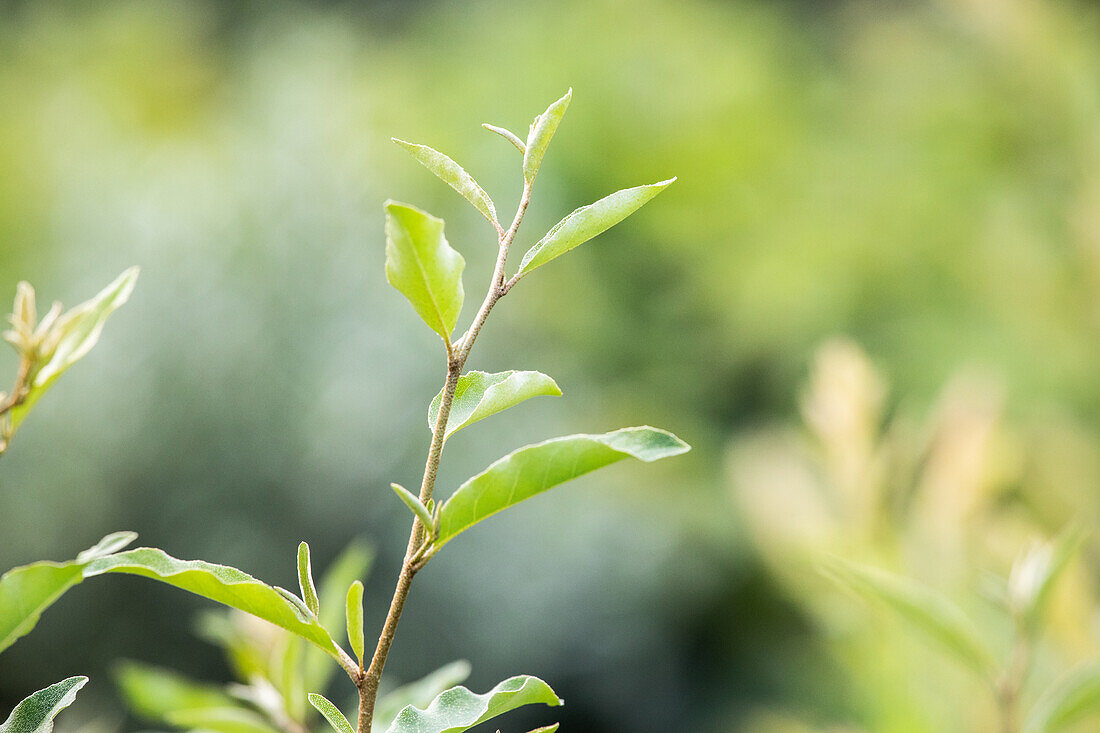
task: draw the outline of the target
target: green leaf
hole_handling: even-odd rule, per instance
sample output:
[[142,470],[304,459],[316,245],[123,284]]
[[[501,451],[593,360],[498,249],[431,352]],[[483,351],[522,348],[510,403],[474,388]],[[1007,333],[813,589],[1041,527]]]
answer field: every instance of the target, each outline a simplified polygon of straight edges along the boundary
[[365,664],[364,654],[365,648],[363,613],[363,583],[356,579],[349,588],[346,600],[346,624],[349,643],[361,666]]
[[459,660],[438,669],[417,681],[402,686],[388,693],[377,701],[373,722],[379,728],[390,725],[402,709],[410,705],[423,708],[427,708],[437,696],[448,689],[464,682],[471,672],[469,661]]
[[492,125],[488,123],[483,123],[482,127],[499,135],[514,145],[521,154],[525,154],[526,150],[526,144],[515,134],[505,128]]
[[418,497],[400,485],[395,483],[391,483],[391,488],[394,492],[413,513],[420,521],[423,526],[431,533],[434,525],[431,514]]
[[42,355],[48,359],[38,370],[34,378],[32,388],[25,402],[10,412],[13,429],[17,428],[34,404],[52,385],[61,374],[90,351],[98,340],[107,319],[117,308],[127,302],[137,280],[139,268],[133,267],[124,272],[114,281],[91,299],[75,307],[60,317],[51,327],[48,339],[55,342],[49,353]]
[[449,344],[462,306],[464,296],[461,276],[465,265],[464,258],[450,246],[444,235],[444,221],[414,207],[389,200],[385,205],[386,215],[386,274],[388,282],[406,297],[420,317]]
[[505,680],[484,695],[477,695],[462,686],[455,687],[442,693],[424,710],[409,705],[401,711],[388,729],[386,733],[460,733],[480,723],[525,705],[541,703],[551,706],[564,704],[546,683],[536,677],[521,675]]
[[236,706],[236,701],[216,687],[196,682],[174,671],[133,661],[127,661],[118,665],[114,675],[121,694],[128,707],[136,714],[152,722],[167,722],[168,714],[182,710],[226,708]]
[[865,597],[884,603],[911,625],[937,642],[957,659],[985,680],[991,680],[995,674],[996,664],[967,617],[955,604],[935,591],[913,580],[875,568],[859,565],[833,557],[823,567],[823,571],[837,582]]
[[530,733],[556,733],[560,726],[559,722],[550,725],[541,727],[528,732]]
[[[537,371],[513,371],[499,373],[469,372],[458,379],[445,433],[445,439],[462,428],[533,397],[541,395],[561,396],[561,390],[551,378]],[[431,402],[428,412],[429,429],[434,430],[442,399],[442,390]]]
[[131,532],[120,532],[108,535],[91,548],[80,553],[77,560],[62,563],[43,561],[12,569],[0,576],[0,652],[7,648],[34,628],[42,612],[51,605],[67,590],[82,580],[82,569],[87,562],[119,549],[136,539],[137,535]]
[[299,544],[297,556],[299,585],[301,596],[310,612],[315,616],[319,613],[319,602],[315,585],[313,579],[310,558],[310,550],[308,544],[304,541]]
[[661,182],[620,190],[592,204],[578,208],[559,222],[537,243],[526,252],[520,263],[519,274],[524,275],[595,237],[622,221],[674,182],[676,177]]
[[586,473],[629,457],[648,462],[683,453],[691,448],[672,433],[644,426],[622,429],[604,434],[567,436],[524,447],[498,460],[481,473],[463,483],[442,506],[435,546],[440,547],[474,524],[527,498]]
[[54,726],[53,721],[60,711],[72,704],[78,691],[88,682],[88,678],[83,676],[74,676],[38,691],[21,701],[13,710],[5,722],[0,725],[0,733],[51,733]]
[[470,175],[450,157],[425,145],[411,143],[395,138],[391,138],[393,142],[406,150],[418,161],[439,178],[450,186],[473,205],[489,222],[497,226],[498,222],[495,207],[490,197]]
[[1091,662],[1071,671],[1045,690],[1033,706],[1027,718],[1024,728],[1025,733],[1054,733],[1091,714],[1100,712],[1100,662]]
[[1014,564],[1008,580],[1008,600],[1011,611],[1029,628],[1033,630],[1040,624],[1050,600],[1055,584],[1077,553],[1086,535],[1080,527],[1074,524],[1064,529],[1053,541],[1033,545]]
[[320,712],[337,733],[355,733],[355,731],[347,719],[337,707],[322,695],[315,693],[310,693],[308,696],[309,703]]
[[212,733],[283,733],[253,711],[237,707],[226,707],[224,708],[194,709],[179,710],[167,714],[165,719],[169,724],[186,730],[197,731],[208,731]]
[[140,548],[94,560],[84,569],[85,578],[107,573],[125,573],[151,578],[185,590],[256,616],[302,637],[338,659],[338,648],[328,633],[305,608],[299,608],[276,589],[235,568],[198,561],[182,561],[172,557],[161,550],[152,548]]
[[[366,578],[374,556],[373,550],[362,541],[354,541],[347,546],[329,566],[321,577],[318,585],[320,606],[319,621],[332,637],[336,638],[346,626],[345,612],[347,591],[352,582]],[[332,677],[341,670],[331,657],[312,646],[305,648],[304,672],[303,679],[307,689],[327,689]]]
[[525,181],[530,185],[534,180],[550,142],[571,100],[572,89],[570,88],[565,95],[550,105],[545,112],[537,116],[531,124],[524,152],[523,168]]

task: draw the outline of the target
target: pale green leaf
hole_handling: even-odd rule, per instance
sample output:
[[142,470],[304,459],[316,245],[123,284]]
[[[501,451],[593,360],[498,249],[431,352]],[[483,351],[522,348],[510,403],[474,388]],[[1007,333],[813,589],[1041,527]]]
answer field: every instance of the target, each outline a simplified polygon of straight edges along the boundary
[[435,698],[443,692],[465,681],[471,672],[469,661],[459,660],[438,669],[417,681],[399,687],[381,697],[376,704],[374,716],[374,725],[380,729],[391,724],[401,710],[410,705],[422,708],[428,707]]
[[502,137],[512,143],[521,154],[526,153],[526,145],[523,140],[519,138],[516,134],[504,128],[487,123],[483,123],[482,127]]
[[1077,553],[1084,541],[1086,534],[1079,525],[1074,524],[1066,528],[1053,540],[1045,545],[1030,557],[1032,561],[1029,581],[1033,588],[1029,596],[1029,602],[1023,610],[1023,621],[1033,628],[1040,624],[1046,612],[1056,583]]
[[444,235],[444,221],[411,206],[389,200],[385,205],[387,242],[386,247],[386,274],[388,282],[406,297],[420,317],[449,344],[462,306],[464,295],[461,276],[465,266],[464,258],[450,246]]
[[556,733],[560,726],[561,725],[557,723],[555,723],[550,725],[541,727],[528,732],[531,733]]
[[414,516],[418,518],[423,526],[430,532],[433,527],[433,522],[431,514],[418,497],[400,485],[395,483],[391,483],[391,488],[401,501],[413,512]]
[[531,125],[525,147],[523,166],[525,180],[529,184],[534,181],[546,151],[555,132],[571,100],[572,90],[571,87],[564,96],[550,105],[545,112],[537,116]]
[[1092,662],[1073,670],[1045,690],[1033,706],[1028,716],[1024,729],[1025,733],[1055,733],[1091,714],[1100,713],[1100,663]]
[[[365,580],[374,556],[373,550],[362,541],[354,541],[348,545],[326,569],[320,578],[318,586],[320,607],[319,622],[335,639],[346,626],[345,614],[347,589],[355,581]],[[340,669],[331,657],[312,646],[305,649],[304,672],[304,683],[307,689],[326,689],[332,678]]]
[[322,695],[315,693],[310,693],[308,696],[309,703],[318,710],[329,723],[336,733],[355,733],[354,729],[340,710],[332,703]]
[[54,719],[60,711],[73,703],[77,693],[89,680],[85,676],[74,676],[34,693],[17,704],[5,722],[0,725],[0,733],[51,733],[54,726]]
[[536,677],[521,675],[504,681],[485,694],[478,695],[461,686],[442,692],[425,710],[410,705],[400,712],[388,729],[386,733],[460,733],[480,723],[525,705],[542,703],[551,706],[564,704],[546,683]]
[[274,727],[256,712],[238,707],[227,707],[223,708],[203,708],[178,710],[165,715],[165,722],[182,729],[196,731],[207,731],[213,733],[282,733],[279,729]]
[[107,573],[125,573],[151,578],[185,590],[256,616],[306,639],[338,659],[338,648],[328,633],[306,609],[297,607],[276,589],[235,568],[198,561],[181,561],[158,549],[141,548],[94,560],[83,570],[85,578]]
[[315,617],[319,612],[319,602],[312,574],[309,545],[304,541],[299,544],[297,556],[299,585],[301,593],[301,597],[310,611]]
[[489,196],[475,180],[464,169],[448,156],[428,146],[408,142],[395,138],[391,138],[393,142],[407,151],[418,161],[472,204],[491,224],[498,225],[497,215],[494,204]]
[[661,182],[620,190],[596,202],[577,209],[560,221],[538,242],[526,252],[520,263],[519,274],[523,275],[556,258],[602,233],[623,220],[653,198],[677,179],[673,178]]
[[996,666],[992,656],[984,645],[967,617],[955,604],[935,591],[913,580],[878,569],[833,558],[823,568],[824,572],[838,582],[865,597],[884,603],[909,624],[937,642],[957,659],[984,679],[989,680],[995,673]]
[[364,588],[362,582],[356,580],[350,585],[346,600],[346,624],[349,643],[361,666],[365,663],[364,654],[365,648],[363,610],[363,592]]
[[[561,390],[551,378],[537,371],[510,371],[499,373],[472,371],[461,376],[457,383],[445,434],[445,438],[462,428],[533,397],[541,395],[561,395]],[[442,390],[431,402],[428,412],[429,429],[434,430],[442,399]]]
[[604,434],[567,436],[524,447],[493,463],[486,470],[463,483],[442,506],[435,546],[441,546],[472,525],[527,498],[586,473],[629,457],[649,462],[686,452],[690,447],[671,433],[646,426],[622,429]]
[[194,681],[174,671],[137,662],[127,661],[119,664],[115,671],[116,683],[127,706],[136,714],[152,722],[167,722],[168,714],[182,710],[227,708],[236,705],[234,699],[216,687]]
[[43,611],[51,605],[67,590],[82,580],[82,569],[87,561],[103,556],[123,547],[136,539],[137,535],[131,532],[121,532],[108,535],[91,548],[80,553],[77,560],[62,563],[43,561],[12,569],[0,576],[0,652],[33,629]]

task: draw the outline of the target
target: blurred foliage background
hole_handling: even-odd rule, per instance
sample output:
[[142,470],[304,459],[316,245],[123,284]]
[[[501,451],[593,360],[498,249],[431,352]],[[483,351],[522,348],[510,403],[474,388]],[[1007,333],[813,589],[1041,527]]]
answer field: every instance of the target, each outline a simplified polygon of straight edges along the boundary
[[[516,151],[478,126],[486,121],[519,130],[571,85],[575,98],[541,171],[521,248],[569,211],[619,188],[679,175],[679,183],[620,227],[524,281],[496,312],[470,367],[542,369],[565,389],[564,400],[538,400],[457,436],[443,463],[441,491],[526,441],[645,422],[673,429],[696,450],[647,470],[627,466],[580,481],[491,522],[444,552],[414,589],[387,673],[411,680],[452,659],[470,659],[475,690],[522,671],[547,678],[565,699],[565,731],[927,731],[987,729],[986,692],[886,618],[822,581],[813,564],[826,551],[874,559],[950,593],[996,630],[999,622],[977,593],[986,575],[1002,576],[1029,540],[1050,536],[1072,518],[1094,524],[1100,493],[1100,40],[1096,7],[1066,0],[931,0],[828,3],[696,0],[352,3],[26,0],[0,3],[0,294],[29,279],[44,300],[83,301],[131,263],[144,269],[131,303],[112,319],[98,348],[54,389],[21,431],[0,475],[0,567],[71,556],[111,530],[131,529],[177,556],[228,563],[292,588],[296,542],[308,539],[320,569],[354,536],[368,537],[379,553],[367,592],[368,619],[380,623],[404,545],[408,513],[391,497],[387,482],[416,483],[428,439],[424,408],[443,380],[437,340],[384,281],[381,201],[402,198],[446,218],[449,240],[467,256],[466,290],[480,293],[495,251],[492,230],[461,200],[387,140],[392,135],[438,147],[466,166],[507,212],[520,190]],[[203,602],[132,578],[104,578],[73,591],[0,660],[0,709],[63,675],[88,674],[93,680],[66,725],[136,731],[110,682],[118,658],[163,664],[215,681],[229,675],[217,650],[190,632]],[[1045,679],[1098,651],[1094,547],[1090,544],[1060,594],[1036,676]]]

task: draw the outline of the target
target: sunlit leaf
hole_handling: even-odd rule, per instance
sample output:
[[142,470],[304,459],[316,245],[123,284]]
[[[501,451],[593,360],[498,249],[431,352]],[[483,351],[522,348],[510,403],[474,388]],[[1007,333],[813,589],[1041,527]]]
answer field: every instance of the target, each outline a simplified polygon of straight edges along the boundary
[[158,549],[140,548],[94,560],[84,569],[84,577],[91,577],[105,573],[123,573],[152,578],[248,613],[294,633],[311,642],[324,651],[338,658],[338,649],[329,635],[307,609],[299,608],[276,589],[235,568],[198,561],[181,561]]
[[992,679],[996,667],[993,659],[965,614],[952,602],[935,591],[913,580],[875,568],[859,565],[833,557],[823,567],[824,572],[838,582],[865,597],[884,603],[911,625],[937,642],[957,659],[986,680]]
[[[355,581],[365,580],[374,557],[374,551],[362,541],[354,541],[348,545],[326,569],[320,578],[318,587],[320,607],[319,622],[335,639],[346,626],[345,614],[347,589]],[[310,646],[305,649],[304,672],[303,679],[307,689],[326,689],[333,676],[340,670],[332,658],[315,647]]]
[[395,138],[390,138],[398,145],[407,151],[418,161],[439,178],[450,186],[472,204],[490,223],[497,224],[497,216],[494,204],[489,196],[475,180],[464,169],[448,156],[425,145],[411,143]]
[[51,733],[54,727],[54,719],[60,711],[73,703],[77,693],[88,681],[88,677],[74,676],[34,693],[17,704],[5,722],[0,725],[0,733]]
[[1072,671],[1045,690],[1033,706],[1027,718],[1024,728],[1025,733],[1053,733],[1063,729],[1089,715],[1100,712],[1100,663],[1093,662],[1082,666]]
[[677,179],[673,178],[661,182],[621,190],[589,205],[576,209],[557,224],[538,242],[525,253],[520,263],[519,274],[525,274],[597,236],[623,220],[653,198]]
[[[461,376],[457,383],[445,434],[445,438],[462,428],[533,397],[541,395],[561,395],[561,391],[551,377],[536,371],[510,371],[498,373],[471,371]],[[428,412],[429,429],[434,430],[442,399],[442,390],[431,402]]]
[[131,710],[138,715],[152,722],[167,722],[168,714],[182,710],[205,709],[220,709],[235,706],[237,701],[214,686],[197,682],[171,670],[126,660],[115,669],[115,679],[123,698]]
[[202,708],[178,710],[165,715],[166,722],[181,729],[197,731],[208,731],[212,733],[282,733],[257,713],[240,707],[227,707],[223,708]]
[[121,531],[106,535],[95,545],[77,554],[76,562],[85,563],[117,552],[132,544],[138,537],[137,532],[127,531]]
[[316,589],[312,575],[312,571],[310,559],[310,550],[308,544],[304,541],[299,544],[297,557],[299,586],[301,593],[301,597],[312,614],[316,616],[319,612],[319,602]]
[[649,462],[686,452],[690,447],[671,433],[646,426],[622,429],[604,434],[567,436],[524,447],[493,463],[486,470],[462,484],[441,507],[436,546],[441,546],[472,525],[527,498],[586,473],[629,457]]
[[1011,610],[1030,628],[1036,628],[1044,616],[1056,583],[1077,553],[1086,535],[1078,525],[1072,525],[1061,532],[1053,541],[1033,545],[1014,564],[1009,577],[1007,595]]
[[528,732],[531,733],[556,733],[560,726],[561,725],[557,723],[555,723],[550,725],[541,727]]
[[437,333],[449,343],[461,309],[464,296],[461,276],[465,265],[464,258],[450,246],[444,235],[444,222],[414,207],[389,200],[385,205],[387,242],[386,247],[386,274],[388,282],[406,297],[420,317]]
[[570,88],[564,96],[550,105],[545,112],[537,116],[531,125],[525,147],[523,166],[525,180],[530,184],[535,179],[543,158],[553,136],[571,100],[572,89]]
[[350,585],[346,599],[346,624],[349,643],[355,655],[361,666],[365,663],[364,654],[365,648],[363,610],[363,584],[357,580]]
[[503,681],[486,694],[478,695],[461,686],[444,691],[424,710],[410,705],[401,711],[387,730],[387,733],[460,733],[480,723],[525,705],[542,703],[551,706],[564,704],[546,683],[532,676],[522,675]]
[[332,703],[322,695],[315,693],[309,693],[308,698],[311,705],[318,710],[329,723],[336,733],[355,733],[354,729],[340,710]]
[[526,151],[526,143],[515,134],[504,128],[487,123],[483,123],[482,127],[499,135],[514,145],[518,151],[523,155]]
[[379,728],[390,725],[401,710],[410,705],[421,708],[427,708],[435,698],[443,692],[465,681],[471,672],[469,661],[458,660],[439,669],[416,681],[400,687],[379,698],[375,708],[374,723]]

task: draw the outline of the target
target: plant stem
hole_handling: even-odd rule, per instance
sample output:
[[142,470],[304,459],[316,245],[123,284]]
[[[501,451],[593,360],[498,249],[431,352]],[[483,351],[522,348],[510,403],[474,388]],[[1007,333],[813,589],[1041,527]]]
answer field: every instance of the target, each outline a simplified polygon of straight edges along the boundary
[[0,456],[5,452],[12,436],[13,428],[10,417],[8,413],[13,409],[23,404],[29,393],[29,386],[27,382],[33,367],[33,359],[25,354],[21,356],[16,378],[11,393],[0,404]]
[[1018,711],[1019,697],[1030,670],[1032,646],[1031,635],[1027,629],[1018,627],[1007,667],[996,685],[997,702],[1001,720],[1001,733],[1019,733]]
[[[530,201],[531,185],[525,182],[521,199],[511,226],[506,232],[498,227],[498,256],[488,291],[469,329],[454,345],[447,343],[447,376],[443,388],[439,412],[434,426],[419,495],[420,501],[425,504],[431,499],[443,450],[446,428],[459,378],[475,341],[495,303],[507,293],[505,268],[510,246],[518,230]],[[419,519],[414,519],[409,541],[387,616],[369,667],[361,674],[358,669],[348,672],[359,691],[358,733],[370,733],[380,680],[414,576],[427,560],[418,554],[425,540],[425,528]]]

